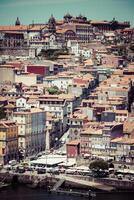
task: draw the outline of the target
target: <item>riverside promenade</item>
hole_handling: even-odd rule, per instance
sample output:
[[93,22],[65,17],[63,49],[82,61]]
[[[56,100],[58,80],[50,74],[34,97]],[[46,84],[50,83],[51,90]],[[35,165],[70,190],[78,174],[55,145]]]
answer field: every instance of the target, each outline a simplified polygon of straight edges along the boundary
[[108,191],[109,192],[115,189],[113,186],[109,186],[102,183],[100,183],[92,181],[84,180],[74,177],[72,177],[64,175],[56,175],[55,178],[62,180],[66,181],[64,182],[69,182],[71,185],[71,183],[74,184],[81,186],[88,187],[86,188],[91,188],[104,191]]
[[48,173],[46,174],[37,174],[31,173],[27,174],[11,173],[7,172],[9,173],[0,173],[0,178],[1,182],[4,178],[5,182],[11,182],[15,176],[16,177],[17,177],[18,182],[21,183],[28,184],[43,185],[43,184],[47,186],[51,185],[56,190],[58,190],[60,186],[64,183],[71,186],[72,185],[76,187],[80,188],[95,189],[104,191],[108,191],[109,192],[115,189],[113,186],[109,186],[103,183],[101,183],[94,181],[84,180],[80,178],[76,177],[71,177],[66,175],[60,174],[62,175],[53,175]]

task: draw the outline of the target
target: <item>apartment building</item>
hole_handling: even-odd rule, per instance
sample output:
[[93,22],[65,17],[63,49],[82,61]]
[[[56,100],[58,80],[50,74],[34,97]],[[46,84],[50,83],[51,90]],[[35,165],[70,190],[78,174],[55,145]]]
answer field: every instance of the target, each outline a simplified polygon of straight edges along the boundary
[[62,122],[62,128],[63,132],[66,131],[67,127],[67,101],[63,98],[59,98],[58,96],[52,95],[43,95],[45,96],[40,96],[38,100],[39,104],[39,107],[45,111],[52,113],[58,118],[60,118]]
[[11,160],[16,159],[14,160],[18,159],[18,125],[14,122],[10,121],[6,121],[2,120],[0,122],[0,163],[6,164],[7,163]]
[[20,149],[23,153],[25,157],[26,156],[32,155],[41,151],[45,150],[45,121],[46,119],[45,112],[40,109],[36,108],[32,108],[31,110],[26,110],[15,112],[13,114],[13,119],[18,125],[18,141],[19,151]]
[[84,156],[84,154],[88,154],[91,156],[100,156],[102,155],[107,157],[110,156],[110,143],[112,139],[117,138],[123,136],[123,124],[115,123],[102,123],[97,127],[91,127],[93,126],[83,129],[80,134],[81,148],[81,155]]

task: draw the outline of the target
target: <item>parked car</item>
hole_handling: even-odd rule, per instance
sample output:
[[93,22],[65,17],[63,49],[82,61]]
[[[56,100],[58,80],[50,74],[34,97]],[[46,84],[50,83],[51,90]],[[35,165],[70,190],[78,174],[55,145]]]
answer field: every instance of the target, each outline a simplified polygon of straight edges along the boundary
[[9,163],[9,165],[13,166],[17,164],[17,161],[15,160],[10,160]]

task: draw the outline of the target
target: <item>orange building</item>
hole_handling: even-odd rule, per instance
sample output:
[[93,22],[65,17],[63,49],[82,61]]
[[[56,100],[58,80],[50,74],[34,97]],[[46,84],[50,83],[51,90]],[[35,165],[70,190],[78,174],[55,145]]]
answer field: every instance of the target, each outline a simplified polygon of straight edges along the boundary
[[5,164],[9,162],[10,160],[14,160],[14,159],[16,160],[18,156],[18,127],[15,122],[9,121],[0,121],[0,163],[4,163]]

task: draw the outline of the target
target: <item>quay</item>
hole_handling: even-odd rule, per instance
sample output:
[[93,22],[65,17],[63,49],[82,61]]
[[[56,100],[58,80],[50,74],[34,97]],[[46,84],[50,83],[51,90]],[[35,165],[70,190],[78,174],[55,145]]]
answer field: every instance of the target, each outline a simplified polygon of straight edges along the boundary
[[[102,183],[101,183],[90,181],[79,179],[75,177],[73,177],[62,175],[57,175],[54,177],[58,179],[62,182],[59,183],[63,183],[64,181],[70,183],[68,184],[73,184],[78,185],[82,187],[91,188],[95,189],[109,192],[115,189],[113,186],[109,186]],[[58,189],[58,187],[55,188]]]
[[28,174],[10,173],[0,173],[0,181],[2,181],[4,177],[6,183],[11,183],[15,176],[15,181],[17,178],[18,183],[28,184],[32,187],[35,188],[33,187],[51,186],[52,190],[55,191],[59,189],[63,184],[67,186],[65,187],[71,186],[75,188],[85,188],[89,190],[90,189],[95,189],[109,192],[113,190],[115,190],[115,188],[114,186],[110,186],[100,182],[94,181],[84,180],[76,177],[72,177],[65,175],[60,175],[44,174],[39,174],[41,175],[36,174],[30,175],[32,174]]
[[105,178],[96,178],[92,179],[91,177],[83,177],[71,176],[64,174],[57,175],[46,173],[47,174],[27,173],[21,173],[23,174],[18,173],[0,172],[0,182],[7,183],[11,183],[14,181],[17,183],[23,184],[27,185],[32,188],[41,187],[45,188],[54,192],[58,191],[62,188],[74,189],[73,188],[79,189],[94,190],[104,192],[110,192],[118,190],[129,190],[134,191],[134,181],[124,180],[113,179]]

